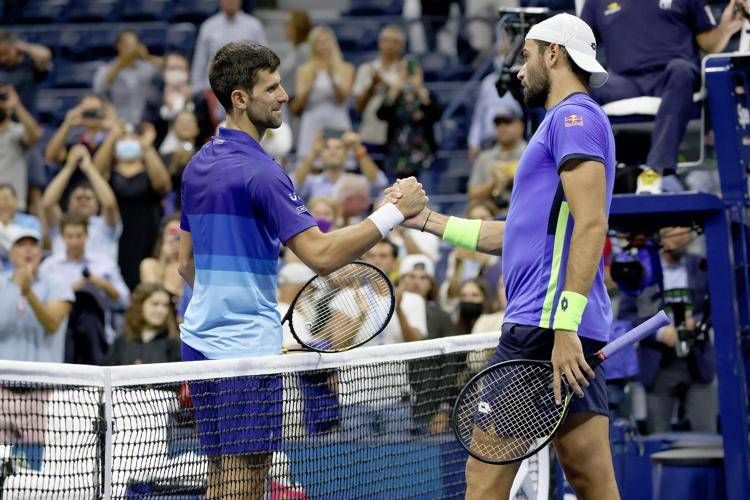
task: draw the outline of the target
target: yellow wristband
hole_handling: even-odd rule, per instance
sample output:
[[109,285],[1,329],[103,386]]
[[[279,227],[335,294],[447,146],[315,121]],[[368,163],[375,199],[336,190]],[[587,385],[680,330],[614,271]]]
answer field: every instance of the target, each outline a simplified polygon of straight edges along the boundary
[[560,297],[556,311],[553,326],[553,330],[564,330],[577,332],[580,324],[583,313],[587,304],[587,297],[578,293],[570,291],[563,291]]
[[451,216],[448,220],[446,224],[442,239],[448,243],[474,251],[476,250],[482,223],[482,220],[471,220]]

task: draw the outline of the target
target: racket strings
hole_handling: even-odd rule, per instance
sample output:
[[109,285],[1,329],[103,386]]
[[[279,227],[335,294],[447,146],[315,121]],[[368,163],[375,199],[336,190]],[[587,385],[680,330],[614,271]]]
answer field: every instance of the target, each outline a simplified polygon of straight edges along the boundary
[[304,344],[323,350],[337,351],[347,349],[366,342],[382,330],[388,318],[394,302],[391,286],[387,278],[378,270],[360,263],[353,263],[325,277],[318,276],[302,290],[294,305],[292,327],[299,340]]
[[462,395],[456,407],[455,418],[456,432],[462,444],[474,454],[491,462],[507,462],[521,459],[533,453],[543,446],[554,431],[564,414],[564,406],[555,404],[551,387],[552,371],[544,365],[524,363],[509,363],[487,372],[484,376],[474,380]]

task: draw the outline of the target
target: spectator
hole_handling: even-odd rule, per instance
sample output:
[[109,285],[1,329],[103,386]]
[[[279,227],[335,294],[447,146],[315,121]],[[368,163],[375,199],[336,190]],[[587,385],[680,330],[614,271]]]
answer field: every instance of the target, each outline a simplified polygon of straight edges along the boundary
[[[661,231],[662,303],[671,316],[672,324],[663,328],[639,344],[640,378],[647,392],[647,423],[650,432],[667,432],[671,430],[671,422],[681,389],[686,389],[684,396],[685,417],[689,420],[691,431],[716,432],[716,419],[718,412],[715,380],[715,361],[712,342],[706,330],[700,328],[700,324],[706,322],[708,282],[706,262],[702,256],[686,251],[692,239],[692,231],[688,228],[666,228]],[[659,303],[652,300],[653,306],[648,310],[638,309],[637,317],[645,317],[658,307]],[[655,291],[648,287],[642,296],[651,296]],[[644,301],[638,300],[639,306]]]
[[15,191],[12,184],[0,184],[0,271],[9,264],[8,259],[8,249],[10,246],[9,240],[13,231],[17,228],[25,228],[32,229],[41,233],[41,226],[38,218],[32,215],[23,213],[18,211],[18,202]]
[[51,164],[64,164],[70,148],[77,144],[85,145],[91,155],[95,153],[104,140],[107,134],[107,122],[115,119],[116,110],[112,107],[108,107],[100,97],[94,94],[90,94],[83,97],[78,105],[68,111],[63,122],[57,129],[45,148],[45,160]]
[[16,228],[10,238],[10,259],[13,269],[0,273],[0,313],[0,352],[3,358],[20,361],[63,362],[65,351],[65,334],[68,317],[74,297],[72,290],[55,275],[38,272],[42,254],[40,233],[30,228]]
[[[294,10],[288,13],[288,18],[285,24],[285,36],[292,46],[290,51],[285,54],[278,69],[281,77],[281,81],[289,97],[290,102],[293,101],[296,94],[296,88],[295,81],[297,69],[309,60],[310,46],[308,42],[308,38],[312,28],[312,24],[309,15],[306,11]],[[292,126],[293,132],[297,135],[299,128],[298,126]]]
[[9,31],[0,28],[0,82],[14,86],[19,92],[21,102],[33,115],[36,111],[36,95],[38,84],[46,77],[52,62],[52,53],[49,48],[38,44],[29,43],[19,39]]
[[157,133],[156,143],[161,151],[165,139],[171,131],[171,126],[178,115],[184,111],[194,112],[195,108],[192,89],[189,83],[189,60],[179,52],[171,52],[164,57],[164,65],[160,80],[161,91],[152,93],[147,100],[142,120],[151,123],[155,126]]
[[156,243],[153,256],[143,260],[140,265],[140,283],[159,283],[169,294],[175,309],[179,303],[183,288],[183,280],[178,272],[178,261],[180,226],[180,214],[174,214],[166,219],[159,237]]
[[112,61],[98,68],[93,81],[93,91],[102,98],[112,102],[120,119],[137,126],[141,122],[147,100],[155,90],[155,79],[164,63],[163,58],[151,55],[145,45],[140,41],[136,32],[131,29],[124,29],[118,33],[116,40],[117,57]]
[[170,194],[169,205],[165,212],[169,213],[181,210],[181,182],[183,171],[199,148],[199,138],[200,130],[195,115],[191,112],[186,110],[178,114],[174,121],[169,134],[161,145],[160,152],[167,166],[171,179],[173,192]]
[[162,214],[161,198],[172,187],[169,173],[153,144],[156,134],[154,127],[147,123],[142,124],[140,134],[136,135],[134,128],[117,123],[94,158],[94,163],[104,178],[108,180],[116,197],[122,216],[123,230],[118,249],[119,265],[126,283],[131,290],[139,283],[139,263],[152,253],[158,235]]
[[308,60],[297,69],[295,77],[295,98],[289,104],[291,111],[297,115],[301,115],[300,127],[297,143],[297,154],[303,156],[309,152],[319,131],[325,128],[332,128],[340,130],[351,130],[351,121],[349,117],[348,102],[353,83],[354,67],[349,63],[343,60],[337,40],[333,31],[328,26],[319,26],[312,29],[309,36],[310,51]]
[[700,86],[700,51],[715,53],[723,51],[732,36],[741,29],[745,19],[737,4],[745,5],[744,0],[730,2],[722,12],[719,26],[703,0],[673,0],[650,3],[641,8],[603,0],[587,0],[580,15],[592,29],[598,42],[603,45],[610,76],[602,87],[592,89],[591,96],[601,103],[646,95],[661,97],[662,101],[656,115],[646,164],[648,168],[638,179],[638,192],[683,191],[682,185],[675,175],[680,144],[694,109],[693,94]]
[[[493,313],[492,306],[493,300],[489,293],[489,288],[485,280],[478,278],[473,278],[463,282],[460,287],[458,305],[455,325],[457,334],[462,335],[472,333],[475,325],[480,317],[480,316]],[[502,320],[502,316],[497,316],[497,322],[493,330],[498,330]]]
[[[446,279],[442,285],[440,290],[441,304],[446,311],[454,311],[460,300],[460,290],[463,283],[468,280],[479,277],[497,261],[497,257],[460,248],[455,248],[449,255],[446,275]],[[490,203],[472,203],[467,210],[466,216],[471,219],[480,219],[486,221],[493,220],[497,208]]]
[[504,281],[501,276],[495,292],[485,278],[482,276],[481,281],[488,287],[483,291],[486,298],[486,306],[481,314],[473,325],[471,333],[499,332],[504,318],[504,313],[507,306],[507,298],[505,294],[505,286]]
[[155,283],[142,283],[133,291],[131,303],[125,314],[124,334],[117,339],[111,347],[104,364],[111,365],[123,365],[174,362],[181,361],[181,350],[173,309],[171,305],[168,292],[160,285]]
[[432,165],[437,148],[432,127],[439,121],[442,111],[441,107],[424,85],[422,71],[415,59],[409,59],[401,68],[399,80],[390,86],[384,102],[377,111],[377,117],[387,123],[388,128],[386,154],[386,164],[391,177],[401,178],[418,175]]
[[[34,117],[29,113],[20,100],[13,85],[0,85],[0,183],[8,183],[12,185],[17,195],[19,209],[25,212],[27,205],[28,179],[27,163],[24,152],[39,141],[40,135],[40,129]],[[14,116],[18,121],[11,120]]]
[[339,223],[341,208],[335,200],[329,197],[323,196],[319,196],[311,199],[307,204],[309,210],[311,214],[315,219],[321,231],[325,233],[340,227]]
[[[359,135],[353,132],[346,132],[338,137],[323,138],[323,133],[319,133],[313,148],[294,172],[294,179],[298,194],[306,201],[314,197],[323,196],[331,196],[348,178],[361,177],[368,185],[368,208],[370,203],[370,197],[376,198],[388,184],[388,180],[372,159],[365,148],[361,144]],[[363,175],[344,172],[349,151],[353,151]],[[315,164],[319,159],[322,164],[323,170],[319,173],[311,175]]]
[[469,199],[473,201],[491,201],[500,206],[508,206],[513,178],[518,162],[526,146],[526,142],[523,138],[524,130],[523,114],[519,105],[514,101],[510,101],[505,105],[497,108],[494,118],[495,128],[495,145],[490,149],[483,151],[478,157],[472,168],[468,186]]
[[387,25],[380,32],[378,39],[378,58],[362,65],[358,68],[353,89],[354,103],[353,107],[358,112],[362,113],[362,119],[360,127],[360,134],[363,142],[371,153],[381,153],[387,140],[387,123],[377,118],[377,112],[385,99],[388,89],[399,81],[401,75],[402,57],[405,45],[405,36],[401,28],[395,25]]
[[[281,318],[284,318],[292,302],[298,293],[307,282],[315,276],[314,272],[301,262],[292,262],[285,264],[279,271],[278,280],[278,295],[277,310]],[[289,322],[283,323],[283,337],[282,344],[287,348],[298,345],[298,343],[291,333]],[[305,318],[294,318],[295,325],[300,324],[300,331],[304,331],[303,326],[305,322]]]
[[400,265],[399,284],[403,284],[404,290],[421,296],[425,300],[427,335],[427,339],[442,338],[454,335],[455,331],[450,316],[442,309],[437,301],[437,285],[434,278],[434,262],[425,255],[409,255],[402,258]]
[[74,186],[68,198],[67,212],[85,217],[88,221],[86,249],[86,255],[103,255],[113,262],[118,262],[118,247],[123,228],[118,204],[113,191],[93,164],[87,147],[78,143],[71,148],[63,168],[49,184],[42,199],[42,211],[47,234],[51,241],[53,254],[60,255],[65,254],[65,246],[61,235],[60,221],[63,212],[59,202],[76,171],[79,167],[86,180]]
[[209,69],[209,63],[219,49],[230,42],[249,41],[265,45],[267,44],[266,35],[262,23],[255,17],[241,11],[241,0],[219,0],[219,6],[221,11],[205,20],[200,27],[193,57],[190,81],[193,87],[194,92],[201,92],[210,88],[208,77]]
[[372,205],[371,196],[372,192],[372,188],[366,177],[359,175],[342,176],[333,192],[333,197],[341,207],[341,218],[343,226],[347,226],[361,221],[366,217]]
[[[128,305],[129,293],[115,261],[102,254],[88,254],[86,250],[89,222],[86,216],[68,212],[59,219],[60,234],[65,246],[65,253],[51,255],[40,265],[40,273],[57,276],[64,284],[72,289],[76,297],[70,317],[66,361],[90,364],[102,364],[107,347],[115,338],[112,322],[112,315]],[[100,314],[100,321],[91,321],[91,314]]]

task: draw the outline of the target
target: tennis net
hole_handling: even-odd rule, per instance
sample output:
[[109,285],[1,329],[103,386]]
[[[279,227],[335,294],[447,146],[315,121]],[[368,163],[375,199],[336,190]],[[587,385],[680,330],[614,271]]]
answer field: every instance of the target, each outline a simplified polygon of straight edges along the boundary
[[245,498],[252,494],[271,499],[338,498],[447,498],[463,496],[465,453],[454,438],[449,425],[449,411],[461,387],[485,365],[497,341],[497,334],[483,334],[404,344],[362,348],[339,354],[299,353],[263,358],[104,368],[82,366],[8,362],[0,364],[0,480],[3,498]]

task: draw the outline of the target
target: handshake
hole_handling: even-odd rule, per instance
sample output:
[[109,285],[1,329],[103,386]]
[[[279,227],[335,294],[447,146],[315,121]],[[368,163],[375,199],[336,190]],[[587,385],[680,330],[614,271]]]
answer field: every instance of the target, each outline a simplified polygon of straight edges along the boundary
[[419,229],[423,227],[425,219],[429,213],[427,206],[429,199],[421,184],[417,181],[415,177],[410,177],[403,179],[399,179],[391,186],[384,191],[384,203],[393,203],[403,215],[405,219],[402,225],[407,227]]

